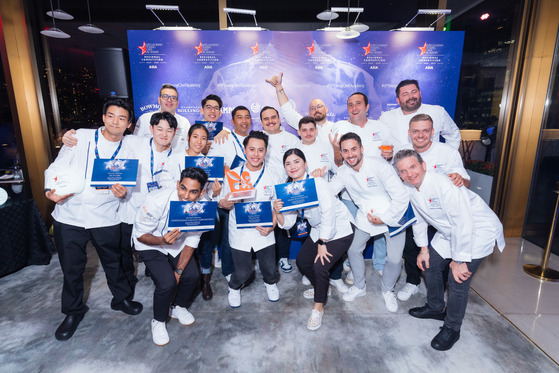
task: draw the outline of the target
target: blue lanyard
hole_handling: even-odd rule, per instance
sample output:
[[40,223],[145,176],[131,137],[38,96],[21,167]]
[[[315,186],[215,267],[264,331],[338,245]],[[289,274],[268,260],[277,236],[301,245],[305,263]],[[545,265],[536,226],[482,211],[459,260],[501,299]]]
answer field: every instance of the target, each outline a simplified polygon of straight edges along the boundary
[[[304,218],[304,209],[300,209],[302,210],[298,210],[301,216],[301,222]],[[307,174],[306,179],[310,178],[309,177],[309,174]]]
[[234,132],[233,130],[232,132],[231,132],[238,145],[242,152],[242,153],[246,160],[247,159],[246,155],[242,146],[238,138]]
[[[151,157],[150,162],[152,179],[152,181],[154,176],[162,172],[164,170],[162,169],[154,173],[154,155],[152,143],[153,143],[153,138],[151,138],[150,141],[150,145]],[[172,151],[172,147],[170,147],[170,149],[167,155],[167,158],[171,155]],[[163,165],[165,164],[164,162]]]
[[[262,170],[256,181],[253,185],[254,188],[256,188],[256,187],[263,175],[265,170],[265,166],[263,163]],[[240,175],[239,175],[242,179],[242,176],[244,168],[244,163],[242,167],[241,166]]]
[[[100,158],[98,150],[98,134],[101,129],[98,129],[95,133],[95,155],[98,160]],[[111,160],[115,159],[121,148],[123,140],[121,139],[119,144],[116,150],[113,155],[112,154]]]

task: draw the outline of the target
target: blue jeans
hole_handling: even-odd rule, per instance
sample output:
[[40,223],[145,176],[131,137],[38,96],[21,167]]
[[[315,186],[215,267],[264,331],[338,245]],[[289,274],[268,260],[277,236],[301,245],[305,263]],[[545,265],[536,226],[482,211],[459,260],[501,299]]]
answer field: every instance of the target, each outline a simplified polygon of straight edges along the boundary
[[[461,326],[466,310],[468,299],[471,280],[482,262],[484,258],[479,258],[466,263],[469,270],[472,274],[467,280],[460,283],[456,282],[452,273],[449,274],[448,281],[449,291],[446,314],[444,325],[456,331],[460,331]],[[448,267],[452,260],[443,258],[429,245],[429,267],[425,271],[425,278],[427,290],[427,299],[429,307],[433,310],[437,311],[441,311],[445,308],[444,295],[445,288],[442,274]]]

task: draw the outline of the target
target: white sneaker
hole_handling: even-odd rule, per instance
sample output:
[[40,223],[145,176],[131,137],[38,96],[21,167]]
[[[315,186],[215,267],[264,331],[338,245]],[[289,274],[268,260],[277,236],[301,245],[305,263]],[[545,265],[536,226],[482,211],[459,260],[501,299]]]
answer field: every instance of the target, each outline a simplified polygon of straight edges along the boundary
[[343,295],[343,300],[349,302],[353,301],[358,297],[364,296],[366,293],[366,287],[362,289],[360,289],[355,286],[351,286],[348,291],[344,294]]
[[333,285],[339,292],[343,294],[348,292],[349,288],[348,286],[344,284],[343,280],[341,279],[334,280],[330,279],[329,281],[330,285]]
[[347,274],[345,280],[347,284],[352,285],[354,284],[354,279],[352,271],[350,270]]
[[310,330],[316,330],[321,327],[322,316],[323,318],[324,311],[319,311],[315,309],[313,309],[307,323],[307,328]]
[[288,258],[280,258],[279,263],[279,265],[281,269],[284,273],[290,273],[292,270],[292,266],[290,263]]
[[181,307],[177,305],[173,308],[170,309],[169,316],[172,318],[178,319],[179,321],[182,325],[190,325],[194,323],[195,319],[193,315],[188,311],[188,309]]
[[416,294],[419,290],[419,286],[418,285],[414,285],[410,283],[406,283],[404,287],[397,293],[397,298],[401,301],[405,301],[409,300],[411,296]]
[[152,319],[151,325],[152,337],[153,341],[156,345],[161,346],[166,345],[169,341],[169,336],[167,331],[165,322],[160,322],[154,319]]
[[226,276],[225,277],[228,283],[229,282],[230,282],[232,274],[230,274]]
[[239,290],[235,290],[231,288],[229,288],[228,296],[228,300],[230,307],[235,308],[237,308],[241,306],[241,292],[239,288]]
[[381,269],[382,270],[377,270],[373,268],[374,272],[381,277],[383,276],[383,270]]
[[[314,288],[311,288],[304,291],[303,295],[305,299],[314,299],[314,295],[315,293]],[[331,296],[331,287],[328,287],[328,290],[327,295],[330,296]]]
[[311,284],[310,280],[305,276],[303,276],[302,279],[302,284],[306,286],[310,286]]
[[278,289],[276,284],[270,284],[264,283],[266,288],[267,294],[269,301],[273,302],[277,302],[279,299],[279,289]]
[[349,272],[351,269],[351,265],[350,267],[349,261],[347,258],[343,263],[343,272]]
[[394,313],[398,311],[398,305],[396,297],[392,291],[387,291],[382,293],[385,303],[386,308],[389,312],[393,312]]

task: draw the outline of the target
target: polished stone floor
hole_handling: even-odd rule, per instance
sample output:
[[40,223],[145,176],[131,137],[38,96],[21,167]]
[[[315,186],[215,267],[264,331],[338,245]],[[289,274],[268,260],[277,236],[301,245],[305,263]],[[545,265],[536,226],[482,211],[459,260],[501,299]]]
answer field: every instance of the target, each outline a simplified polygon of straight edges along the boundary
[[[153,344],[150,333],[152,281],[143,275],[144,266],[140,264],[136,299],[144,303],[144,311],[136,317],[110,310],[110,296],[102,270],[94,251],[90,250],[86,277],[89,311],[74,336],[63,343],[54,339],[54,331],[63,318],[60,308],[61,273],[56,255],[49,266],[32,266],[0,279],[0,372],[162,372],[166,371],[203,372],[481,372],[559,372],[557,361],[559,284],[542,284],[519,271],[523,259],[529,262],[541,260],[541,249],[524,245],[517,239],[510,239],[505,254],[495,254],[484,263],[477,276],[459,341],[451,351],[443,352],[433,350],[428,344],[443,323],[433,320],[417,320],[407,314],[409,308],[425,304],[425,293],[419,293],[406,302],[400,302],[400,310],[394,314],[386,311],[380,292],[380,277],[367,265],[367,295],[347,304],[335,289],[326,306],[322,327],[313,333],[305,328],[313,301],[302,298],[303,286],[298,271],[283,275],[278,285],[281,295],[279,303],[269,302],[259,273],[256,282],[243,291],[243,305],[237,309],[228,308],[226,294],[226,282],[219,272],[213,278],[215,293],[213,301],[204,302],[199,295],[190,309],[197,320],[192,326],[181,326],[176,319],[167,323],[171,342],[162,348]],[[397,290],[404,284],[401,277]],[[542,334],[548,338],[537,339]]]

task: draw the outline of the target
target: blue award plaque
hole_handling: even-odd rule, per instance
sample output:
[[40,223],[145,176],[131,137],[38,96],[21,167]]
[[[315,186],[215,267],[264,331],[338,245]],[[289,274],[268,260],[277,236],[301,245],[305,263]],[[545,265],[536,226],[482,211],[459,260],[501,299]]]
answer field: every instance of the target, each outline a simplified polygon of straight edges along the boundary
[[276,195],[278,199],[281,199],[284,204],[280,212],[284,212],[311,207],[318,206],[318,201],[315,182],[314,178],[309,178],[300,181],[287,183],[283,184],[275,185]]
[[194,122],[197,124],[202,124],[208,129],[209,135],[208,141],[213,141],[214,137],[220,132],[223,130],[223,122],[200,121],[199,121]]
[[217,207],[217,202],[211,201],[171,201],[170,205],[168,225],[168,231],[178,228],[181,231],[208,231],[214,229]]
[[203,169],[207,173],[208,177],[208,181],[213,181],[215,178],[219,181],[223,181],[224,167],[224,157],[206,157],[202,156],[196,157],[190,157],[186,156],[185,159],[185,168],[192,167],[198,167]]
[[258,226],[265,227],[272,227],[273,223],[272,206],[271,201],[258,201],[256,202],[238,203],[234,205],[237,228],[254,228]]
[[109,187],[118,183],[124,186],[131,187],[136,186],[137,172],[139,163],[137,159],[106,159],[96,158],[94,161],[90,186],[95,187]]

